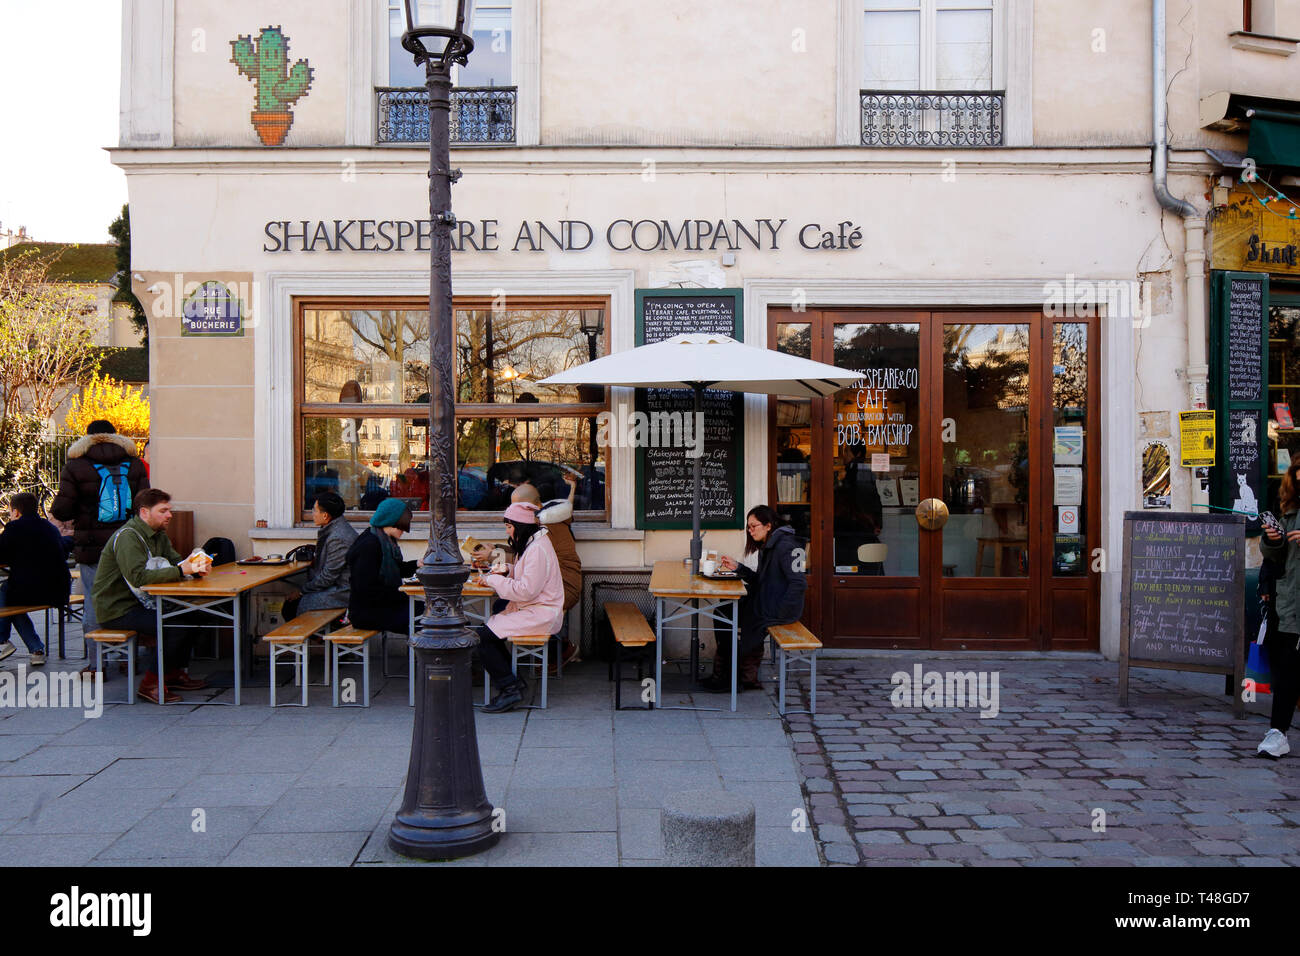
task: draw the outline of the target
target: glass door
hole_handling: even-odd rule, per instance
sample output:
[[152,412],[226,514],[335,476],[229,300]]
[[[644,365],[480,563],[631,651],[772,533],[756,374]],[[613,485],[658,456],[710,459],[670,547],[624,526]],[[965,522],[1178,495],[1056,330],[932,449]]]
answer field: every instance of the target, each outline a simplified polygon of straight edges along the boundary
[[926,454],[923,439],[924,353],[925,314],[908,312],[828,313],[825,362],[855,371],[862,377],[827,400],[822,442],[830,456],[819,485],[828,504],[823,520],[827,532],[821,556],[830,570],[832,585],[828,596],[827,619],[839,643],[850,646],[852,641],[894,647],[923,646],[929,610],[922,590],[923,540],[914,514],[921,499]]
[[932,646],[948,649],[980,649],[1015,645],[1021,649],[1037,645],[1037,538],[1040,479],[1032,464],[1040,453],[1038,379],[1040,317],[1017,313],[935,313],[939,400],[931,405],[939,434],[937,490],[947,507],[948,521],[934,533],[939,546],[938,566],[930,575],[936,591],[938,623]]

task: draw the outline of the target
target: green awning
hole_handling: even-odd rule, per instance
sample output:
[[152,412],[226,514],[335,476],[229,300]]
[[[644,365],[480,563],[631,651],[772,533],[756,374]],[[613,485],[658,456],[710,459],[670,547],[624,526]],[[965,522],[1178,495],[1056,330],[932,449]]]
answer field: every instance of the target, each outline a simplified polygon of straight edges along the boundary
[[1300,167],[1300,114],[1286,113],[1256,109],[1250,112],[1249,136],[1247,154],[1258,166],[1283,167]]

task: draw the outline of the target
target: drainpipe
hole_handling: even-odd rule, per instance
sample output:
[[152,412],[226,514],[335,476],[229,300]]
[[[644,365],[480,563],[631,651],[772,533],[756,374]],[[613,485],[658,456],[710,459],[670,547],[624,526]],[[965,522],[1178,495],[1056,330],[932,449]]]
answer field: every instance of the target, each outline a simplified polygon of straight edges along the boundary
[[[1160,206],[1183,218],[1185,234],[1184,257],[1188,362],[1185,372],[1188,388],[1189,408],[1206,407],[1208,374],[1205,281],[1205,219],[1191,202],[1173,197],[1167,186],[1168,164],[1166,77],[1166,5],[1164,0],[1152,0],[1152,101],[1153,173],[1153,192]],[[1191,498],[1192,504],[1208,504],[1208,492],[1194,477]]]

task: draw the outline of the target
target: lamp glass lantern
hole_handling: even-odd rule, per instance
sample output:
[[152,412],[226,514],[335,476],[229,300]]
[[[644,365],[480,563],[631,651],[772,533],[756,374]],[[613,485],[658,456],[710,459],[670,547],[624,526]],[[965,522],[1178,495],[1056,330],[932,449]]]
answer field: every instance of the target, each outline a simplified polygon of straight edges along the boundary
[[476,0],[404,0],[406,20],[406,32],[402,39],[402,45],[419,59],[437,61],[455,60],[462,63],[473,48],[472,31]]
[[597,309],[582,309],[580,313],[580,329],[586,335],[595,337],[603,334],[603,310]]

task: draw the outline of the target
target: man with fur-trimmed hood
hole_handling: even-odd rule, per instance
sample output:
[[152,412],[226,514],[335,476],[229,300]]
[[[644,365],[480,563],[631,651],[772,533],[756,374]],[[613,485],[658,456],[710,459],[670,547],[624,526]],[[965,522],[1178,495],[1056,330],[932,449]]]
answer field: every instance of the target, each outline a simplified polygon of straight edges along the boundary
[[[82,593],[90,596],[102,550],[112,535],[132,514],[131,503],[139,492],[150,487],[147,470],[139,457],[133,439],[117,434],[112,423],[102,419],[89,423],[86,436],[71,444],[60,478],[59,489],[49,508],[50,514],[59,521],[70,521],[73,526],[73,555],[79,567]],[[101,498],[105,491],[115,500],[119,498],[127,504],[123,520],[101,521]],[[92,602],[88,599],[83,604],[83,634],[93,630],[98,626]],[[88,646],[89,661],[82,674],[93,675],[98,657],[91,642]]]

